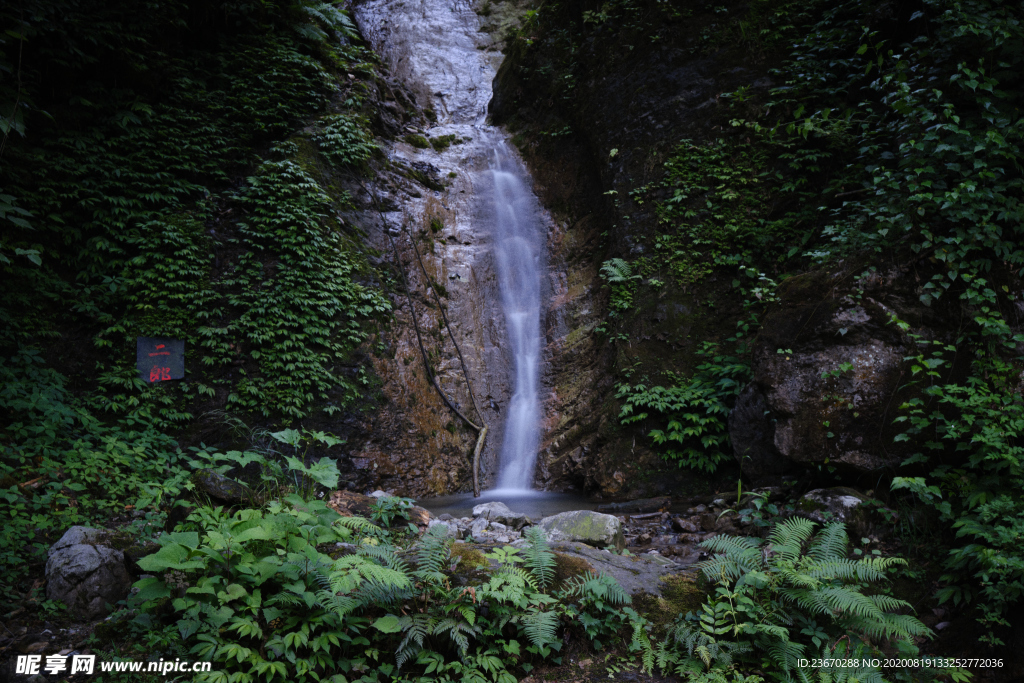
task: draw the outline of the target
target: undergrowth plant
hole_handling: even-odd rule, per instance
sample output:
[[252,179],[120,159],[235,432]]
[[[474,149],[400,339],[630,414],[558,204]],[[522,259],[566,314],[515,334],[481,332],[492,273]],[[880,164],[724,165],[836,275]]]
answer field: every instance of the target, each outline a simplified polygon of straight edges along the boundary
[[[158,575],[138,582],[133,602],[145,610],[134,619],[137,627],[148,628],[156,623],[151,611],[166,603],[177,616],[177,630],[196,659],[215,662],[214,671],[200,675],[203,681],[278,681],[347,680],[342,674],[368,670],[367,639],[359,635],[370,625],[367,617],[344,616],[319,606],[320,572],[335,561],[326,553],[335,549],[335,543],[352,540],[357,534],[374,533],[373,524],[360,518],[340,516],[320,501],[307,501],[292,493],[281,501],[273,501],[263,510],[250,509],[229,513],[220,508],[201,507],[191,514],[182,530],[160,536],[160,550],[138,561],[142,569]],[[384,567],[366,559],[353,570],[383,581],[394,577]],[[183,574],[184,582],[172,580],[174,572]]]
[[[680,615],[661,643],[653,646],[642,631],[634,634],[634,641],[666,673],[697,676],[743,663],[756,664],[772,679],[782,681],[855,680],[882,682],[885,678],[878,667],[851,665],[845,670],[830,671],[827,666],[817,670],[799,665],[797,661],[814,657],[824,649],[832,653],[828,657],[864,660],[881,657],[880,645],[909,658],[920,656],[914,639],[931,633],[917,618],[904,613],[911,605],[882,591],[889,568],[906,562],[899,558],[872,556],[854,560],[848,558],[848,540],[843,523],[830,523],[815,533],[815,522],[795,517],[776,523],[767,539],[721,535],[701,543],[714,557],[700,564],[700,571],[713,588],[699,612]],[[959,680],[966,680],[959,670],[949,670]]]
[[200,678],[209,681],[471,681],[509,683],[541,661],[559,662],[563,629],[579,622],[595,647],[622,632],[636,612],[621,610],[630,599],[612,578],[595,574],[584,575],[555,590],[555,557],[539,527],[527,529],[523,548],[497,547],[485,556],[493,563],[484,582],[474,585],[458,580],[459,557],[452,554],[452,540],[445,525],[435,525],[411,545],[368,520],[341,516],[322,502],[288,494],[262,508],[233,511],[199,506],[175,532],[162,535],[158,551],[140,560],[140,567],[156,576],[139,581],[129,606],[140,610],[130,628],[160,632],[170,612],[179,634],[194,658],[215,661],[214,671]]
[[185,458],[172,439],[158,431],[123,423],[103,424],[73,399],[62,374],[46,366],[39,353],[23,347],[16,355],[0,359],[0,407],[7,419],[0,441],[0,496],[5,518],[0,533],[0,562],[5,570],[1,586],[5,592],[33,566],[44,563],[47,549],[73,524],[100,525],[127,510],[137,512],[142,526],[148,525],[148,534],[162,526],[162,507],[181,490],[178,475],[185,466]]
[[911,368],[915,383],[922,387],[921,394],[903,403],[898,421],[908,426],[898,440],[923,444],[924,448],[910,455],[903,464],[907,469],[927,466],[926,476],[902,476],[893,478],[892,490],[905,490],[936,511],[943,523],[951,526],[958,541],[944,561],[943,586],[938,593],[940,602],[978,606],[978,620],[986,630],[983,640],[993,646],[1003,643],[1003,629],[1010,625],[1009,616],[1024,595],[1024,555],[1014,540],[1024,527],[1024,507],[1018,494],[1024,484],[1020,440],[1024,432],[1024,403],[1016,389],[1018,369],[995,355],[979,355],[973,363],[972,374],[963,385],[942,381],[957,347],[918,339],[922,352],[912,359]]
[[642,423],[650,419],[656,420],[657,428],[648,433],[654,444],[661,447],[665,459],[678,465],[709,473],[714,472],[721,461],[730,457],[727,418],[735,399],[750,378],[750,365],[736,357],[719,354],[716,344],[705,342],[699,354],[706,359],[689,378],[671,372],[666,375],[674,382],[670,386],[620,383],[615,397],[623,401],[619,417],[623,424]]

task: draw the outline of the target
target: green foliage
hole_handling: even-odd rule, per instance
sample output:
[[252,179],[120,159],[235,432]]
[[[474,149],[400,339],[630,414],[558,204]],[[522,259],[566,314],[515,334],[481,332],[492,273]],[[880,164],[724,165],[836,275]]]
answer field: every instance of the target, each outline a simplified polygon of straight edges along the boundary
[[[716,586],[700,612],[681,616],[654,653],[659,668],[679,674],[697,673],[728,666],[738,661],[759,661],[777,680],[817,680],[816,673],[797,666],[797,660],[826,648],[830,649],[843,640],[845,656],[860,659],[882,656],[876,644],[886,642],[903,656],[916,656],[918,651],[913,639],[930,633],[918,619],[900,612],[910,605],[877,590],[877,585],[885,580],[887,568],[906,562],[901,559],[870,556],[859,560],[847,559],[848,541],[843,523],[828,524],[815,535],[813,522],[797,517],[777,523],[767,540],[719,535],[701,544],[715,556],[700,565],[702,574]],[[878,669],[866,667],[857,672],[830,672],[834,674],[862,676],[856,680],[883,680]]]
[[[138,581],[135,603],[153,609],[168,601],[176,614],[178,632],[195,659],[214,662],[213,671],[196,679],[208,681],[311,681],[365,667],[363,648],[370,642],[360,635],[370,622],[365,618],[343,615],[320,605],[325,593],[320,587],[320,572],[335,563],[324,551],[372,525],[358,518],[342,518],[323,503],[294,496],[270,503],[265,510],[243,510],[230,514],[219,508],[199,508],[188,519],[182,531],[161,535],[159,551],[138,561],[141,568],[158,576]],[[348,576],[358,583],[365,579],[387,584],[400,578],[396,573],[360,556],[347,556],[336,564],[347,566]],[[184,590],[171,588],[168,581],[172,572],[183,572],[187,582]],[[141,626],[152,625],[152,615],[146,611],[136,619]]]
[[424,136],[415,134],[407,134],[404,138],[405,141],[414,147],[420,149],[426,149],[430,147],[430,144]]
[[[237,199],[249,217],[238,225],[244,251],[220,283],[229,293],[226,301],[238,315],[226,325],[226,336],[249,349],[250,356],[258,362],[259,373],[243,376],[227,403],[267,415],[276,410],[297,417],[306,415],[315,401],[329,414],[340,409],[339,403],[354,399],[359,388],[339,372],[351,350],[365,339],[360,321],[371,315],[389,310],[391,305],[381,293],[356,282],[360,267],[345,237],[326,220],[331,202],[316,183],[293,162],[264,162]],[[223,331],[209,328],[200,332],[212,336]],[[335,399],[331,392],[342,391]]]
[[[1,439],[0,483],[7,506],[1,546],[7,581],[17,581],[66,527],[75,524],[103,525],[135,509],[134,535],[160,522],[168,502],[190,485],[184,457],[168,433],[192,419],[192,407],[218,395],[231,408],[273,415],[307,416],[318,401],[331,413],[361,390],[361,375],[346,366],[370,316],[386,311],[386,298],[359,281],[372,280],[360,245],[340,232],[332,200],[291,162],[263,165],[254,151],[302,126],[326,108],[339,84],[337,69],[365,70],[367,51],[348,42],[356,33],[344,11],[323,2],[226,2],[212,10],[179,3],[32,0],[0,9],[6,32],[0,40],[0,156],[0,285],[8,295],[0,304]],[[134,366],[135,336],[171,336],[186,340],[186,382],[149,384],[139,380]],[[300,485],[337,483],[331,460],[285,468],[282,459],[268,458],[260,465],[268,487],[279,491],[284,476]],[[330,116],[313,128],[325,134],[324,154],[366,158],[368,135]],[[205,466],[229,457],[203,452],[193,456]],[[249,463],[253,454],[232,452]]]
[[[452,580],[459,559],[451,555],[452,541],[443,525],[433,527],[408,549],[397,546],[398,537],[362,518],[341,517],[322,502],[291,494],[260,509],[229,513],[219,508],[199,507],[177,531],[161,536],[159,551],[138,561],[143,569],[157,576],[140,581],[130,606],[141,610],[130,627],[161,632],[163,617],[172,609],[178,632],[193,658],[214,661],[214,672],[198,680],[223,681],[329,680],[334,681],[483,681],[515,683],[514,670],[530,670],[532,661],[558,660],[563,620],[573,624],[583,619],[589,634],[595,620],[608,624],[601,637],[610,639],[636,614],[618,609],[630,600],[612,578],[590,575],[553,596],[547,592],[554,579],[554,557],[541,530],[529,530],[523,552],[511,547],[496,548],[488,557],[498,566],[481,586],[462,586]],[[213,458],[239,463],[261,462],[258,455],[237,453]],[[379,657],[385,650],[395,650],[394,665]]]
[[401,519],[410,520],[409,511],[415,501],[409,498],[393,496],[382,496],[376,500],[371,509],[371,519],[386,528],[390,527],[394,519]]
[[446,150],[450,145],[463,143],[465,141],[452,133],[448,135],[443,135],[430,138],[429,142],[435,151],[442,152]]
[[4,523],[0,538],[0,563],[6,568],[3,584],[16,582],[31,565],[44,562],[47,549],[70,525],[101,525],[113,516],[123,514],[126,506],[146,515],[137,524],[150,533],[161,526],[160,506],[182,489],[185,478],[178,476],[184,457],[170,438],[150,429],[134,429],[124,424],[105,426],[73,400],[60,373],[46,367],[38,353],[23,348],[16,356],[0,359],[0,408],[6,416],[3,435],[0,439],[0,497],[3,501]]
[[904,463],[905,468],[928,462],[932,465],[927,476],[894,477],[892,488],[910,490],[919,500],[937,511],[943,523],[956,530],[957,543],[945,561],[946,573],[940,578],[948,584],[939,591],[940,602],[975,603],[979,609],[979,621],[988,629],[984,640],[993,645],[1002,643],[996,629],[1010,625],[1007,618],[1024,595],[1024,554],[1015,539],[1024,529],[1024,507],[1019,494],[1024,483],[1021,438],[1024,433],[1024,403],[1016,389],[1017,369],[997,357],[983,356],[975,361],[972,374],[963,385],[943,383],[941,371],[957,348],[919,340],[924,352],[912,359],[911,372],[925,385],[920,396],[912,398],[899,407],[905,414],[896,419],[909,427],[897,440],[922,444],[925,449],[909,456]]
[[539,527],[531,526],[524,531],[524,536],[528,542],[523,551],[523,561],[524,565],[536,579],[539,589],[543,591],[549,590],[552,586],[555,578],[556,563],[554,553],[550,551],[545,534]]
[[618,312],[628,310],[632,307],[634,295],[636,291],[637,282],[641,279],[640,275],[633,274],[633,270],[629,263],[620,258],[614,258],[603,263],[600,272],[600,277],[611,285],[611,297],[610,306],[614,315]]
[[311,137],[322,153],[331,163],[340,168],[357,166],[368,160],[378,148],[369,132],[361,122],[346,114],[337,114],[320,119],[320,129]]
[[[907,21],[899,43],[870,16],[861,2],[822,3],[795,44],[791,60],[775,74],[784,81],[772,94],[771,116],[736,122],[789,152],[791,166],[803,173],[824,162],[836,170],[823,193],[836,197],[817,218],[826,227],[808,255],[823,262],[858,251],[932,264],[923,271],[920,299],[927,306],[941,299],[965,321],[954,344],[932,346],[907,359],[913,378],[898,421],[909,427],[899,438],[911,454],[892,487],[910,492],[955,530],[940,599],[976,603],[990,644],[1002,642],[998,630],[1021,599],[1022,557],[1008,538],[1019,531],[1017,448],[1022,422],[1015,377],[1020,370],[1015,337],[1003,313],[1014,309],[1024,260],[1020,244],[1023,213],[1020,157],[1022,138],[1020,100],[1024,34],[1019,7],[988,0],[927,0]],[[951,362],[955,356],[974,359],[965,374]]]
[[[99,385],[95,407],[137,423],[169,428],[192,417],[185,405],[215,394],[214,384],[224,385],[231,407],[270,414],[306,415],[329,391],[328,411],[356,395],[353,381],[338,382],[335,365],[357,343],[352,321],[387,307],[381,298],[367,295],[350,280],[367,272],[357,244],[338,235],[329,200],[298,173],[262,167],[254,174],[257,186],[239,194],[218,193],[255,162],[254,146],[287,134],[326,106],[337,82],[331,70],[362,65],[363,50],[336,41],[337,35],[353,37],[353,25],[342,10],[317,2],[226,4],[213,14],[195,13],[180,3],[152,4],[124,13],[118,3],[33,0],[21,11],[0,10],[19,40],[3,44],[0,62],[10,68],[16,46],[23,92],[0,91],[0,109],[16,105],[19,137],[5,140],[0,213],[10,227],[0,239],[0,279],[18,293],[0,304],[1,342],[11,345],[16,338],[41,345],[70,327],[81,331],[116,359],[102,357],[92,371]],[[147,386],[135,381],[131,360],[135,336],[174,336],[186,340],[186,368],[193,382],[171,387]],[[260,284],[247,287],[239,270],[273,263],[298,270],[324,268],[325,282],[315,274],[272,278],[270,312],[290,307],[311,333],[291,334],[294,320],[270,330],[256,321]],[[364,160],[373,149],[367,133],[352,114],[328,116],[316,129],[326,157],[340,164]],[[263,216],[263,230],[273,225],[284,249],[244,232],[260,221],[236,222],[241,213],[260,209],[260,189],[282,210]],[[274,187],[268,176],[282,183],[294,181],[306,189],[292,194]],[[258,361],[256,373],[231,369],[248,358]],[[299,381],[282,383],[275,375],[295,367]],[[207,36],[193,41],[180,40],[191,29]],[[304,222],[287,235],[289,218]],[[46,73],[61,73],[62,79],[55,85]],[[124,73],[101,65],[125,64]],[[44,102],[52,117],[40,116]],[[242,264],[231,262],[240,248]]]
[[630,597],[613,578],[603,574],[587,571],[568,580],[561,592],[563,599],[571,601],[566,607],[566,611],[571,617],[578,619],[593,647],[599,651],[605,642],[616,637],[624,626],[631,625],[639,616],[631,607],[624,607],[631,602]]
[[[312,465],[306,465],[310,448],[318,443],[328,448],[345,443],[343,440],[320,431],[287,429],[269,435],[276,441],[291,446],[294,450],[294,454],[285,458],[294,483],[294,491],[305,500],[312,500],[318,486],[327,491],[336,490],[341,474],[334,459],[322,457]],[[304,444],[306,449],[300,451]]]
[[660,262],[664,263],[680,284],[691,284],[699,281],[718,267],[761,261],[777,253],[788,237],[782,230],[783,222],[770,223],[766,220],[769,189],[767,163],[763,150],[750,145],[729,143],[718,139],[704,146],[684,139],[664,165],[664,175],[661,181],[632,191],[629,195],[640,205],[649,193],[669,194],[668,198],[657,201],[657,212],[661,225],[655,241],[655,249]]
[[[1003,3],[978,0],[962,3],[931,0],[912,18],[912,43],[895,45],[864,24],[861,3],[820,4],[823,13],[796,44],[791,62],[777,72],[787,82],[773,93],[772,109],[789,114],[772,125],[737,121],[790,150],[794,166],[807,166],[797,157],[823,159],[842,154],[854,157],[830,182],[828,192],[837,196],[845,186],[853,197],[830,211],[825,236],[842,251],[851,247],[879,252],[900,241],[916,252],[931,253],[941,266],[923,286],[922,302],[928,304],[951,288],[966,304],[981,307],[978,323],[986,334],[1003,334],[1006,325],[994,311],[998,296],[988,274],[994,258],[1018,270],[1024,265],[1024,253],[1017,246],[1023,209],[1021,201],[1019,88],[1024,32],[1018,12]],[[820,258],[834,249],[827,246],[813,253]],[[850,104],[852,94],[860,104],[855,110]],[[940,90],[933,85],[940,81],[950,86]],[[920,32],[927,20],[928,34]]]
[[675,384],[668,386],[657,386],[618,384],[616,397],[624,401],[619,418],[623,424],[639,423],[650,418],[657,418],[662,427],[651,431],[649,435],[656,445],[667,447],[662,456],[680,466],[713,473],[722,460],[730,457],[727,418],[734,400],[750,377],[749,365],[734,357],[716,354],[718,346],[706,341],[699,354],[708,360],[698,366],[693,376],[687,379],[672,373],[667,374]]

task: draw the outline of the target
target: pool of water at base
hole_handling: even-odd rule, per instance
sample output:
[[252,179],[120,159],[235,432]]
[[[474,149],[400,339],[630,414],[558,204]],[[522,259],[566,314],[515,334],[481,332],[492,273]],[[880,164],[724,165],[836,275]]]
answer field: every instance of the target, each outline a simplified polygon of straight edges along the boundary
[[429,511],[436,517],[446,513],[456,518],[472,516],[472,507],[489,502],[502,502],[515,512],[525,514],[536,520],[562,512],[576,510],[596,510],[599,505],[609,502],[604,500],[594,500],[580,494],[547,492],[512,489],[494,489],[481,492],[481,496],[477,499],[470,493],[458,494],[441,497],[418,499],[416,503]]

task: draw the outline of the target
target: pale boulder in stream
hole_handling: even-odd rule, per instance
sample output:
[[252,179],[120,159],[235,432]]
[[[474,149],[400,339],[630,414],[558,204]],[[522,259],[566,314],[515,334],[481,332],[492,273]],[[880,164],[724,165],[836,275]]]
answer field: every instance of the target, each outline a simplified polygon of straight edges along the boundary
[[613,547],[618,550],[624,549],[626,545],[622,521],[615,516],[585,510],[565,512],[542,519],[539,524],[551,542],[579,542],[600,548]]
[[483,518],[493,523],[496,522],[518,530],[532,523],[528,515],[518,513],[513,511],[501,502],[490,502],[475,506],[472,511],[473,518]]

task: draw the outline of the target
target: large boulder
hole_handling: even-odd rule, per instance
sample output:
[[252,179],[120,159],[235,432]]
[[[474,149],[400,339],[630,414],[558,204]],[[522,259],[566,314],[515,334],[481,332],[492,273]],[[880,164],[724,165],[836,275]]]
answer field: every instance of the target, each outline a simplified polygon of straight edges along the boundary
[[[895,279],[871,273],[815,272],[791,278],[778,285],[778,302],[766,314],[753,350],[753,380],[739,397],[728,421],[732,443],[743,472],[754,481],[771,482],[808,466],[830,465],[847,474],[859,475],[897,465],[906,456],[893,446],[898,389],[908,381],[904,358],[917,353],[910,333],[929,338],[941,338],[947,326],[943,319],[945,312],[921,305],[914,291],[892,286]],[[909,329],[896,325],[895,318],[904,321]]]
[[253,491],[247,486],[211,469],[204,468],[196,471],[193,475],[192,479],[197,489],[216,501],[234,505],[253,502],[255,498]]
[[475,506],[472,511],[473,518],[483,518],[491,522],[495,522],[503,524],[514,529],[518,530],[532,523],[531,519],[525,514],[514,512],[502,502],[490,502]]
[[865,505],[869,498],[855,489],[847,487],[833,487],[810,491],[798,500],[795,507],[797,514],[823,524],[836,521],[842,522],[846,525],[848,535],[853,538],[869,534],[872,529],[869,507]]
[[126,569],[123,553],[106,545],[109,536],[104,530],[75,526],[68,530],[49,550],[45,571],[47,583],[47,599],[63,602],[75,617],[83,619],[95,619],[107,615],[106,604],[115,604],[126,597],[131,587],[131,579]]
[[585,510],[565,512],[542,519],[539,524],[551,542],[578,542],[600,548],[613,547],[619,550],[624,549],[626,544],[621,520],[615,516]]

